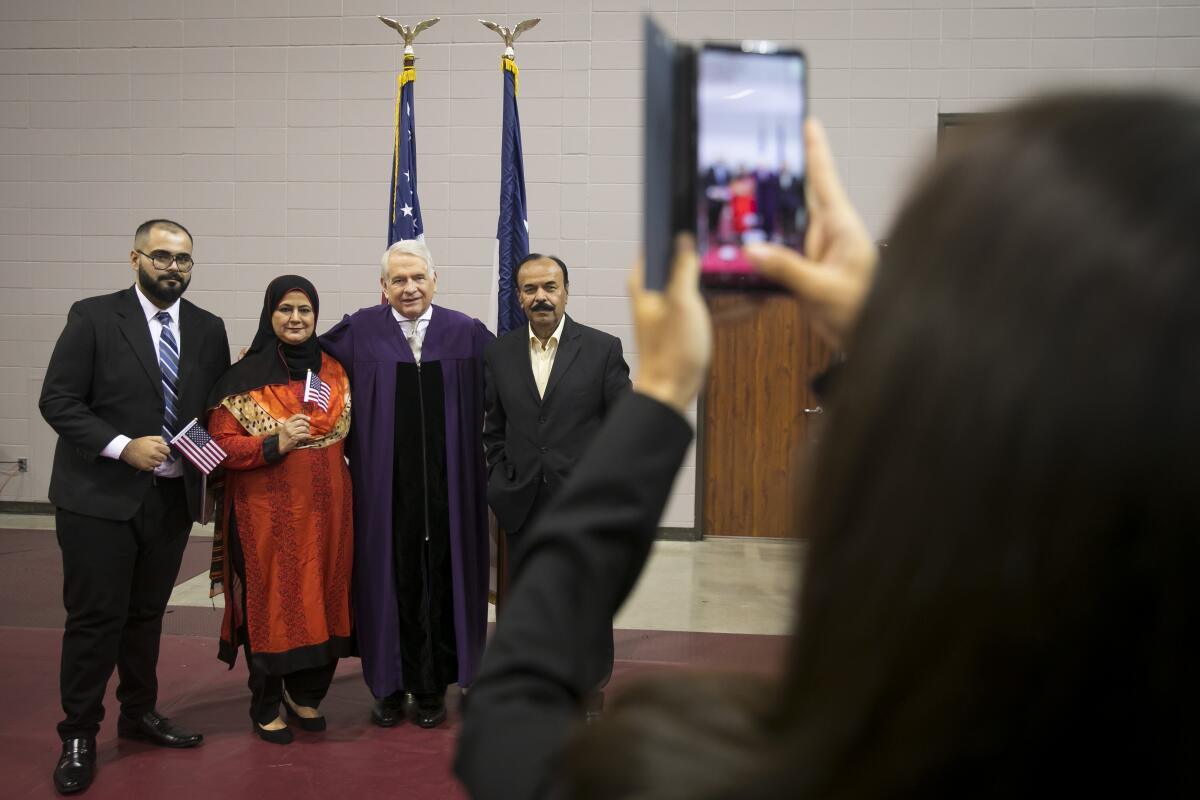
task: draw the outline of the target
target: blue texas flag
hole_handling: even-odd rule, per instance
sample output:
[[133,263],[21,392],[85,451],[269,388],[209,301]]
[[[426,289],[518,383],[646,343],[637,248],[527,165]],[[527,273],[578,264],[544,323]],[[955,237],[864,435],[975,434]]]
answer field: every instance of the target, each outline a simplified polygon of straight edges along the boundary
[[504,96],[500,175],[500,192],[496,255],[494,265],[493,290],[496,294],[496,318],[495,331],[498,336],[527,323],[520,305],[516,283],[516,265],[529,254],[529,237],[520,125],[517,105],[518,83],[518,69],[512,57],[505,55],[502,60]]

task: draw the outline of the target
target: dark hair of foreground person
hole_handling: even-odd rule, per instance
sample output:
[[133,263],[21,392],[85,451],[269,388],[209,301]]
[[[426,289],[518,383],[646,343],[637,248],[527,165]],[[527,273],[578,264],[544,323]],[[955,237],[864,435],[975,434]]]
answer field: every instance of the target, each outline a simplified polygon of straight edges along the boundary
[[918,185],[899,216],[831,398],[828,428],[804,474],[798,527],[809,539],[798,626],[779,692],[764,693],[741,679],[668,676],[630,690],[601,723],[581,730],[566,756],[567,795],[576,798],[838,798],[1086,796],[1100,792],[1153,796],[1200,796],[1200,710],[1197,703],[1200,528],[1200,106],[1160,95],[1049,96],[996,116],[967,144],[939,161]]

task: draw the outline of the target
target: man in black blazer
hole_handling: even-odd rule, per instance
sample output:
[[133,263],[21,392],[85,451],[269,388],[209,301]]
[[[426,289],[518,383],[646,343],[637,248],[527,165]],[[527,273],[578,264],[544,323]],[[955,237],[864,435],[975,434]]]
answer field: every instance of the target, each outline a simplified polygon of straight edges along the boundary
[[[623,357],[619,338],[580,324],[565,315],[569,285],[568,268],[559,258],[533,253],[517,266],[517,285],[520,301],[529,323],[491,342],[484,351],[486,413],[483,437],[488,468],[488,502],[508,537],[511,572],[517,575],[525,534],[544,506],[556,494],[618,398],[630,387],[629,369]],[[594,685],[603,687],[611,673],[613,650],[611,619],[606,629],[595,634],[604,642],[605,657],[595,665]]]
[[167,441],[202,412],[213,382],[229,367],[229,348],[223,320],[180,298],[191,280],[193,239],[183,226],[168,220],[150,220],[137,229],[130,257],[136,285],[119,292],[76,302],[49,361],[40,401],[41,414],[59,435],[48,496],[56,508],[56,530],[63,558],[64,600],[66,615],[59,684],[65,719],[57,726],[64,748],[54,773],[55,786],[62,794],[83,791],[93,779],[96,735],[104,715],[103,696],[115,665],[118,672],[118,735],[169,747],[193,747],[203,739],[158,714],[156,673],[162,618],[179,569],[193,520],[201,518],[202,476]]

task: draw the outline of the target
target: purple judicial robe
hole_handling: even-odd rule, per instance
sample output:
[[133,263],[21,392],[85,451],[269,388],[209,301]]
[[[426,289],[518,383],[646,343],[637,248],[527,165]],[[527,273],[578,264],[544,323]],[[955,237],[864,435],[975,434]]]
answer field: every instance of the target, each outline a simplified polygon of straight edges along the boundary
[[[321,347],[340,362],[349,374],[355,413],[348,447],[353,484],[355,548],[352,594],[355,629],[365,679],[375,697],[385,697],[402,688],[400,641],[393,554],[392,479],[397,362],[414,363],[414,356],[388,304],[380,304],[347,316],[320,339]],[[435,304],[422,346],[422,363],[441,361],[444,387],[446,462],[454,610],[459,685],[470,685],[478,669],[486,636],[490,557],[482,431],[484,411],[483,348],[494,337],[480,321]]]

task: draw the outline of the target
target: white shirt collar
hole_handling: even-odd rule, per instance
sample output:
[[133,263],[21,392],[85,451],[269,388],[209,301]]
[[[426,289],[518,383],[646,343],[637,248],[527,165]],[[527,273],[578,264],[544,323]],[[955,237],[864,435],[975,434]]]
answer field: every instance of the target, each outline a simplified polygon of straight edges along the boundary
[[393,315],[397,322],[404,322],[415,323],[419,329],[421,327],[420,322],[424,321],[427,325],[431,319],[433,311],[433,304],[431,303],[420,316],[413,321],[402,315],[394,307],[389,306]]
[[[546,345],[547,347],[550,341],[561,342],[561,338],[567,316],[564,312],[555,330],[547,340]],[[537,346],[542,347],[541,342],[536,335],[533,330],[531,323],[528,326],[529,337],[532,345],[536,340]]]
[[179,312],[180,300],[178,299],[170,306],[165,309],[161,309],[154,305],[145,295],[140,285],[135,284],[135,293],[143,309],[147,322],[154,320],[156,315],[161,311],[166,311],[171,317],[173,325],[178,329],[179,323]]

